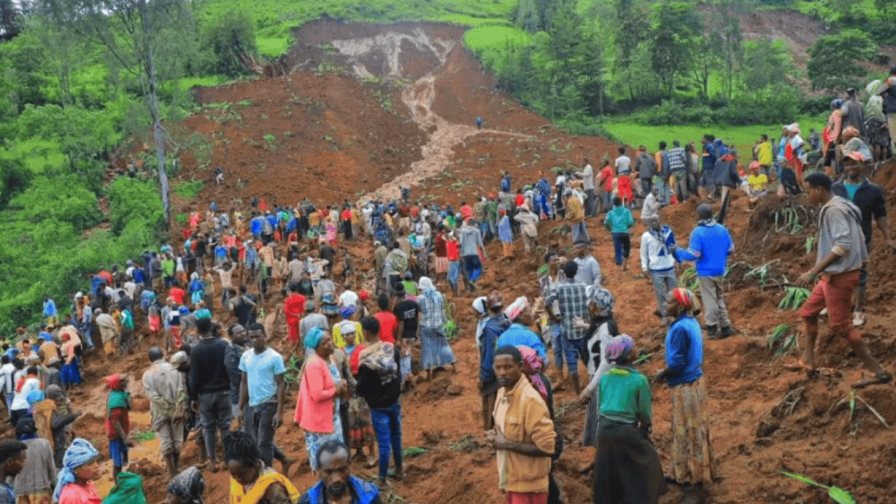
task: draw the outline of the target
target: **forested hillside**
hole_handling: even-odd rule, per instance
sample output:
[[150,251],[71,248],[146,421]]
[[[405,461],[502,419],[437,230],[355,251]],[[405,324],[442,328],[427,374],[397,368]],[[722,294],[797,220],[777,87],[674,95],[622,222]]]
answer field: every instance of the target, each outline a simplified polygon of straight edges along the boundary
[[[258,0],[25,0],[0,0],[0,221],[5,231],[0,237],[0,284],[6,294],[0,302],[0,330],[25,323],[46,292],[60,299],[70,295],[93,267],[135,255],[166,232],[166,223],[182,223],[187,215],[174,212],[166,219],[159,191],[173,177],[169,192],[175,200],[190,200],[203,184],[180,176],[177,159],[188,153],[202,170],[211,172],[211,138],[178,128],[178,121],[198,111],[190,91],[196,85],[214,85],[265,73],[292,42],[292,29],[320,17],[365,21],[431,20],[468,26],[464,42],[498,78],[498,84],[532,109],[577,132],[602,133],[602,118],[622,114],[633,124],[695,124],[777,122],[822,111],[830,93],[861,85],[889,62],[887,44],[896,40],[896,0],[763,1],[727,0],[704,2],[625,0],[368,0],[300,1]],[[776,36],[755,20],[771,11],[797,14],[815,24],[792,23],[789,38]],[[808,29],[807,40],[793,38]]]

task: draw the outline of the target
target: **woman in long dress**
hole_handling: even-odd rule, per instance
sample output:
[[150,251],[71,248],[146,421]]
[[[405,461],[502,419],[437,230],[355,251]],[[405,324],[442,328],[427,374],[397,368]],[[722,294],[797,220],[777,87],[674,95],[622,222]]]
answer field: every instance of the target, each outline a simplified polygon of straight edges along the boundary
[[431,379],[433,371],[438,367],[450,366],[454,370],[455,357],[443,329],[447,321],[444,297],[436,289],[431,279],[427,277],[420,277],[419,286],[422,294],[418,297],[417,301],[421,311],[420,325],[421,329],[421,364],[427,375],[427,380]]

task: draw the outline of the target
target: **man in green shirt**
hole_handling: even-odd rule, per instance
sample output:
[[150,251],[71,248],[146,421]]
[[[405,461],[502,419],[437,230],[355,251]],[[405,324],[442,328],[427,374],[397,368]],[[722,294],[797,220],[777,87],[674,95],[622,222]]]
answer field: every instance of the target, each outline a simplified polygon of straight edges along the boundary
[[615,262],[617,266],[621,266],[623,271],[627,271],[627,264],[630,253],[631,246],[630,229],[634,224],[634,220],[630,210],[624,206],[621,198],[617,196],[613,198],[613,209],[607,213],[604,222],[605,227],[612,233],[615,255]]

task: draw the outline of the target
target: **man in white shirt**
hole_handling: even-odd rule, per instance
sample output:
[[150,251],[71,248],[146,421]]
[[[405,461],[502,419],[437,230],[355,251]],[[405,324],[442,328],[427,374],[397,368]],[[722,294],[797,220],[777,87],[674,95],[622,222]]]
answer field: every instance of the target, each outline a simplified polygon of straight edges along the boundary
[[623,146],[618,148],[619,155],[620,156],[616,158],[615,163],[616,172],[618,176],[629,174],[631,171],[631,160],[626,154],[626,148]]
[[583,179],[583,189],[585,193],[585,197],[584,208],[586,217],[592,217],[596,215],[597,211],[595,204],[596,200],[595,183],[593,169],[588,158],[583,159],[584,167],[582,172],[578,172],[577,175]]
[[643,221],[648,229],[641,237],[640,248],[641,267],[647,278],[651,279],[655,292],[657,307],[655,314],[662,318],[666,316],[665,304],[667,293],[676,287],[675,262],[671,247],[675,244],[675,236],[671,229],[667,226],[662,225],[659,217],[652,217]]

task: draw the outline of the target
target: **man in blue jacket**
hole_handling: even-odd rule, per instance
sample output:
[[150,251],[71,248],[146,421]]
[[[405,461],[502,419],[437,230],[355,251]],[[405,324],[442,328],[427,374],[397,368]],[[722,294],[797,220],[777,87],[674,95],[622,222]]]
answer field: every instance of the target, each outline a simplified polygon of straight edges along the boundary
[[349,448],[339,440],[330,440],[321,445],[317,454],[320,481],[309,489],[299,500],[298,504],[322,504],[336,502],[346,502],[352,504],[380,504],[379,491],[373,484],[351,475]]
[[480,365],[478,386],[482,397],[482,415],[484,430],[488,430],[494,428],[492,415],[497,392],[500,387],[494,369],[494,359],[498,339],[510,325],[502,311],[503,307],[503,299],[499,291],[493,289],[487,297],[486,303],[490,316],[483,328],[480,340]]
[[704,314],[707,333],[710,339],[720,339],[729,337],[734,333],[723,296],[723,282],[727,267],[727,260],[734,247],[732,239],[727,229],[713,219],[711,206],[707,204],[700,204],[697,209],[699,221],[697,227],[692,231],[688,248],[676,248],[674,252],[675,257],[679,262],[695,260],[697,277],[704,307]]

